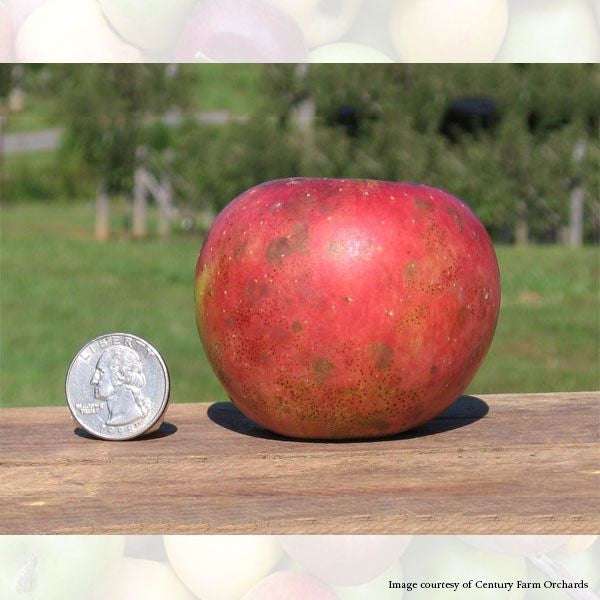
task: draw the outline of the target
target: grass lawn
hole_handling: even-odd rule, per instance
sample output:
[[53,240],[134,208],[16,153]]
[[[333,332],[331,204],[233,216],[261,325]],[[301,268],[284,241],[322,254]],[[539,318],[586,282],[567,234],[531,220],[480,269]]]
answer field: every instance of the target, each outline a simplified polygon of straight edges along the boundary
[[[2,208],[0,252],[0,403],[5,406],[64,405],[64,376],[73,354],[87,340],[107,331],[128,331],[146,338],[161,350],[171,370],[173,402],[191,402],[220,400],[226,398],[203,355],[195,327],[193,311],[193,272],[201,241],[192,237],[177,237],[164,241],[153,239],[133,242],[120,235],[104,245],[92,239],[93,207],[35,204]],[[532,247],[523,249],[500,247],[498,252],[503,278],[503,305],[496,337],[485,363],[469,389],[471,393],[593,390],[599,388],[599,264],[597,248]]]

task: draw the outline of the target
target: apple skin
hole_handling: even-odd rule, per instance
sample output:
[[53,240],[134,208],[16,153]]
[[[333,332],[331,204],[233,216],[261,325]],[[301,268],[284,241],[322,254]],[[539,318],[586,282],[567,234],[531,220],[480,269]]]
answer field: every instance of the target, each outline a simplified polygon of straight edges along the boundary
[[245,535],[231,536],[223,535],[183,536],[165,536],[164,541],[168,557],[175,572],[190,591],[203,600],[238,600],[257,583],[269,574],[282,556],[281,546],[274,537],[266,536],[253,536]]
[[121,40],[111,29],[102,14],[96,0],[48,0],[30,14],[20,28],[16,42],[16,52],[17,60],[27,62],[143,62],[143,56],[139,50]]
[[148,600],[195,600],[195,596],[184,586],[168,563],[149,560],[125,557],[117,567],[102,600],[135,600],[139,599]]
[[5,63],[12,62],[14,51],[14,40],[12,19],[7,6],[4,3],[0,2],[0,63]]
[[327,586],[313,577],[304,573],[300,573],[291,571],[280,571],[272,574],[260,582],[247,593],[241,600],[338,600],[336,594]]
[[166,2],[162,0],[98,0],[104,14],[115,30],[128,42],[146,50],[164,50],[174,45],[182,29],[185,19],[198,2],[197,0],[178,0]]
[[281,538],[281,544],[290,558],[308,572],[323,581],[335,586],[355,586],[369,582],[385,571],[393,564],[397,562],[412,540],[412,536],[353,536],[326,535],[322,536],[285,536]]
[[306,56],[306,48],[302,32],[296,22],[287,14],[268,2],[261,0],[208,0],[199,6],[190,16],[178,41],[176,49],[176,57],[179,62],[209,61],[220,62],[291,62],[304,60]]
[[98,582],[107,580],[122,559],[124,546],[123,536],[41,536],[0,536],[0,597],[4,600],[64,600],[97,597],[91,593],[99,589]]
[[366,45],[353,43],[332,43],[316,48],[309,53],[309,61],[313,63],[389,63],[393,62],[391,58],[378,50]]
[[443,411],[463,392],[481,364],[493,337],[500,304],[500,281],[496,255],[486,230],[466,205],[446,192],[426,186],[378,181],[295,178],[264,183],[242,194],[222,211],[210,230],[197,262],[195,294],[197,326],[207,357],[234,404],[253,421],[274,432],[295,438],[338,439],[381,437],[417,427]]
[[526,2],[514,2],[511,6],[511,18],[506,37],[497,58],[500,62],[594,62],[600,59],[600,36],[597,23],[594,19],[593,11],[587,0],[530,0]]
[[363,0],[268,0],[273,4],[290,14],[296,20],[303,32],[308,46],[313,47],[330,43],[342,37],[350,28],[359,11]]
[[390,29],[392,40],[397,51],[405,62],[489,62],[493,60],[501,46],[506,32],[508,20],[508,9],[507,0],[417,0],[398,0],[393,2],[390,18]]

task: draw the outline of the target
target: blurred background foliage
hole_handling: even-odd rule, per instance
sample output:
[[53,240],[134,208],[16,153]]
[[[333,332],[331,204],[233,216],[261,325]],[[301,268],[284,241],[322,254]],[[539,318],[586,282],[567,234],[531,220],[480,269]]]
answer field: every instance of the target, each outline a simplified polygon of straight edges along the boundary
[[[109,330],[128,330],[148,338],[164,352],[172,373],[175,401],[225,399],[202,354],[193,323],[192,286],[194,264],[203,236],[217,212],[242,191],[262,181],[295,175],[416,181],[442,187],[466,201],[483,221],[497,246],[503,280],[503,302],[497,334],[489,356],[469,390],[473,393],[598,389],[600,385],[599,260],[597,244],[600,238],[600,68],[596,65],[336,65],[203,65],[0,65],[0,104],[3,146],[0,191],[2,200],[1,277],[0,402],[5,405],[61,404],[63,375],[75,350],[88,339]],[[172,188],[175,209],[169,237],[157,235],[158,209],[150,204],[148,235],[139,240],[132,233],[133,181],[139,167]],[[109,244],[94,240],[94,198],[100,185],[112,195]]]
[[[24,93],[24,111],[8,116],[8,132],[18,130],[22,119],[64,129],[59,149],[41,156],[8,157],[2,189],[4,202],[79,200],[92,197],[99,178],[114,192],[127,193],[131,188],[137,148],[144,145],[146,162],[157,172],[166,168],[164,154],[169,151],[168,167],[187,183],[178,188],[179,202],[193,209],[208,207],[216,211],[257,181],[297,175],[420,181],[445,188],[468,201],[497,240],[514,241],[516,227],[527,225],[527,236],[536,241],[560,241],[569,222],[569,197],[575,184],[583,184],[585,240],[598,241],[600,222],[598,195],[600,180],[599,159],[600,69],[595,65],[315,65],[304,74],[294,65],[202,65],[173,67],[161,65],[39,66],[20,67],[12,79]],[[467,98],[487,102],[488,115],[471,115],[453,128],[444,122],[454,102]],[[315,105],[308,127],[298,122],[298,107],[308,100]],[[225,111],[220,119],[198,119],[200,112]],[[578,145],[583,145],[583,156],[575,158]],[[5,66],[2,80],[11,79]],[[29,115],[39,111],[39,122]]]

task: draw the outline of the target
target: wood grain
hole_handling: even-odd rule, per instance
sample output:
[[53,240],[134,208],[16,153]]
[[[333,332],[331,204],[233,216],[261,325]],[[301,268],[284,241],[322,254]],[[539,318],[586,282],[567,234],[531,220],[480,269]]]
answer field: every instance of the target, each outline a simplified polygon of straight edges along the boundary
[[580,393],[463,397],[443,415],[417,430],[390,439],[362,442],[301,442],[272,435],[249,422],[230,404],[178,404],[170,406],[166,424],[156,435],[127,442],[98,441],[77,430],[66,408],[3,409],[0,416],[0,533],[209,533],[512,534],[574,534],[600,531],[600,393]]

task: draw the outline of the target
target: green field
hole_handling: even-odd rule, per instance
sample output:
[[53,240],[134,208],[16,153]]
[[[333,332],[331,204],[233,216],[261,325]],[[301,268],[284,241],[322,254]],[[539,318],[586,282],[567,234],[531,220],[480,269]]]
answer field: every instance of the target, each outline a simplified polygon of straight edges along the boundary
[[[64,376],[72,356],[84,342],[104,332],[125,330],[145,337],[161,350],[171,370],[173,402],[192,402],[219,400],[226,398],[203,356],[196,332],[193,313],[193,272],[201,241],[198,237],[174,237],[168,240],[131,241],[119,233],[107,244],[93,240],[93,206],[36,204],[3,208],[1,215],[0,403],[4,406],[62,405],[64,401]],[[503,301],[500,321],[494,343],[483,366],[469,389],[471,393],[595,390],[599,388],[599,269],[598,248],[569,249],[558,247],[498,248],[503,280]]]

